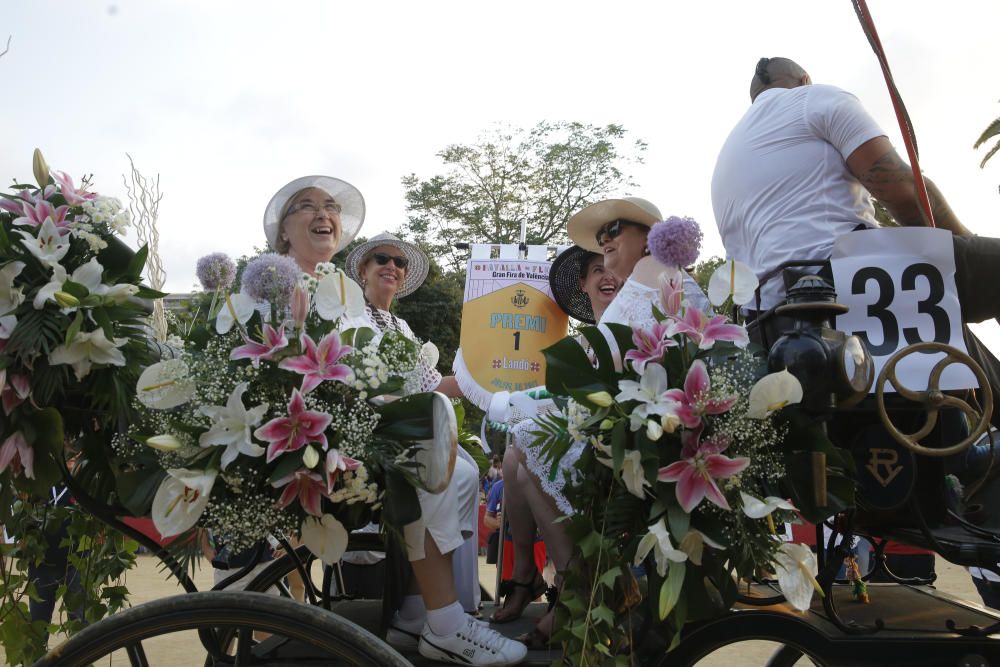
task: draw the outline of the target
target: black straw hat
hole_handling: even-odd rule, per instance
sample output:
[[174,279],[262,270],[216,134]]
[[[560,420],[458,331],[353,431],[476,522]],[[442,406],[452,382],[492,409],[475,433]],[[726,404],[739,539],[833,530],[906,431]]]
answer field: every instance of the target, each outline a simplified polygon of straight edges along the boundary
[[549,277],[550,286],[555,300],[561,309],[573,318],[586,323],[594,324],[595,320],[591,302],[589,296],[580,288],[580,281],[587,263],[592,257],[602,257],[596,253],[592,252],[578,246],[571,246],[556,258],[551,267]]

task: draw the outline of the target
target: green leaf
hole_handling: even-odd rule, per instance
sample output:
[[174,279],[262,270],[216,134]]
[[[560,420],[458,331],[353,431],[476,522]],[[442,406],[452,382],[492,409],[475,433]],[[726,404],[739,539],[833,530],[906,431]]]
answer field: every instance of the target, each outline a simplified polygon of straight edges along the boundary
[[303,466],[303,458],[305,451],[304,447],[293,452],[287,452],[279,458],[277,464],[269,477],[269,481],[273,483],[295,472]]
[[141,517],[149,514],[155,494],[162,482],[167,476],[166,472],[161,469],[145,469],[137,470],[120,471],[115,476],[115,483],[118,496],[122,503],[133,516]]
[[139,285],[138,290],[135,296],[142,299],[158,299],[163,298],[169,295],[169,293],[159,291],[143,285]]
[[658,612],[659,620],[664,620],[670,614],[677,602],[683,589],[684,578],[686,567],[686,563],[682,562],[678,563],[670,563],[667,575],[660,590]]
[[584,350],[574,338],[568,337],[543,350],[546,361],[546,379],[545,383],[548,390],[556,394],[569,395],[572,390],[594,385],[604,387],[601,376],[592,366]]
[[375,432],[382,437],[399,440],[421,440],[433,438],[433,421],[431,407],[432,396],[429,392],[410,395],[374,408],[381,416]]
[[678,505],[670,505],[667,511],[668,524],[670,529],[670,533],[678,540],[682,539],[689,531],[691,515],[686,512]]
[[67,331],[65,340],[65,344],[69,346],[78,333],[83,322],[83,312],[78,310],[74,319]]
[[613,469],[617,476],[620,472],[623,465],[627,435],[627,426],[625,421],[617,421],[612,431],[611,442]]
[[597,327],[585,327],[580,330],[582,334],[589,343],[595,355],[598,362],[597,369],[606,382],[611,383],[616,375],[614,368],[613,358],[610,347],[604,336]]
[[612,591],[614,589],[617,578],[622,574],[622,570],[621,566],[616,566],[607,571],[598,579],[598,583],[602,584]]
[[603,540],[598,532],[592,530],[588,535],[578,542],[577,546],[584,558],[589,558],[601,549]]
[[603,604],[592,609],[590,614],[591,618],[598,622],[602,622],[612,627],[614,626],[615,616],[611,609]]
[[148,245],[143,245],[130,259],[127,266],[126,273],[129,276],[137,278],[140,277],[143,271],[147,260],[148,252]]

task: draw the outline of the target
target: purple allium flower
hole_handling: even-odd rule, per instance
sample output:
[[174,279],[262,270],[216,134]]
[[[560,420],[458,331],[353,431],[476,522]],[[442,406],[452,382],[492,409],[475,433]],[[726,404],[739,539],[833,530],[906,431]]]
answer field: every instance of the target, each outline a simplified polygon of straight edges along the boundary
[[223,253],[212,253],[199,259],[197,263],[196,274],[203,287],[207,291],[230,288],[235,278],[236,272],[236,265],[230,257]]
[[648,233],[647,245],[652,256],[662,263],[671,266],[685,267],[694,264],[698,257],[703,235],[697,222],[693,218],[671,216],[665,220],[654,224]]
[[298,282],[302,272],[295,260],[289,257],[273,253],[266,253],[249,262],[243,272],[241,291],[247,294],[258,301],[265,301],[277,307],[283,307],[288,304],[293,290]]

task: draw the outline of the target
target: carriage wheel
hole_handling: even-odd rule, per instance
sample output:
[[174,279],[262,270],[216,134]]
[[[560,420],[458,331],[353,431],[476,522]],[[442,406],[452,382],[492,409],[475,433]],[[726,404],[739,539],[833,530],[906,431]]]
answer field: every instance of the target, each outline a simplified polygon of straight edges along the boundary
[[[188,630],[198,630],[204,633],[234,631],[238,639],[226,654],[217,656],[214,665],[266,667],[289,663],[289,656],[282,651],[293,641],[297,657],[306,649],[309,658],[295,658],[296,665],[318,664],[342,667],[413,667],[408,661],[379,639],[359,626],[330,612],[276,596],[241,592],[212,591],[173,596],[138,606],[95,623],[67,640],[37,662],[34,667],[85,667],[118,650],[125,651],[134,667],[149,665],[142,642],[151,638]],[[252,637],[255,630],[269,633],[272,637],[256,646]]]
[[[882,369],[876,382],[876,392],[879,416],[884,427],[898,443],[919,455],[938,457],[948,456],[962,452],[974,443],[989,427],[992,404],[992,391],[987,378],[981,367],[968,355],[950,346],[933,342],[921,342],[907,347],[893,355]],[[931,432],[936,424],[939,411],[943,408],[960,409],[974,426],[968,438],[954,445],[940,448],[929,448],[918,443]],[[961,399],[943,394],[939,388],[942,372],[951,364],[965,365],[974,373],[984,393],[983,410],[978,411]],[[893,424],[886,411],[884,397],[887,382],[891,382],[900,396],[924,406],[927,414],[925,423],[917,432],[906,434],[902,432]],[[935,364],[928,379],[928,388],[924,391],[915,391],[902,386],[895,374],[897,364],[912,353],[943,352],[946,356]]]

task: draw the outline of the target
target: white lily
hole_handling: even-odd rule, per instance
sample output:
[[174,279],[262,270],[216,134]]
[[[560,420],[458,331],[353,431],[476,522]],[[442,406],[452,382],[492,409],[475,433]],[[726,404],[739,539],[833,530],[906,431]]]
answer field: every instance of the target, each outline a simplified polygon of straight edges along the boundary
[[670,536],[664,519],[661,518],[659,522],[648,527],[650,531],[641,539],[637,549],[634,561],[635,566],[639,566],[649,553],[653,551],[658,574],[662,577],[666,575],[669,561],[678,562],[685,562],[689,557],[682,551],[674,548],[670,540]]
[[158,488],[152,504],[152,519],[157,530],[164,538],[180,534],[196,524],[209,500],[211,491],[218,474],[217,470],[204,470],[170,469],[167,476]]
[[776,572],[781,591],[790,604],[802,612],[809,609],[813,592],[818,591],[822,597],[823,593],[815,577],[818,570],[816,558],[807,545],[788,542],[783,542],[775,555]]
[[145,444],[150,447],[159,451],[168,452],[175,451],[181,448],[184,444],[171,434],[160,434],[146,439]]
[[189,367],[182,359],[170,359],[153,364],[146,368],[140,376],[136,386],[137,399],[144,405],[151,408],[161,410],[169,409],[188,402],[195,395],[196,385],[189,375]]
[[774,412],[790,404],[795,404],[801,402],[803,395],[802,386],[798,379],[786,369],[766,376],[757,381],[750,391],[749,398],[749,408],[747,416],[756,419],[764,419]]
[[308,516],[304,520],[301,526],[301,539],[308,549],[326,565],[332,565],[338,562],[346,550],[348,539],[348,532],[340,521],[330,514],[324,514],[321,518]]
[[79,267],[72,274],[71,280],[86,287],[89,293],[106,297],[116,303],[121,303],[138,292],[138,287],[129,283],[112,285],[103,284],[101,280],[104,269],[95,257],[88,262]]
[[641,453],[637,450],[629,450],[624,456],[621,474],[628,491],[639,498],[645,498],[644,487],[651,486],[645,476],[644,470],[641,461]]
[[345,315],[349,317],[358,317],[364,314],[365,307],[364,294],[359,285],[339,269],[334,272],[327,274],[320,279],[315,292],[314,301],[316,311],[324,320],[335,321]]
[[103,365],[124,366],[126,361],[123,353],[119,348],[128,341],[124,338],[106,339],[102,329],[89,332],[78,332],[69,345],[62,344],[53,349],[49,356],[50,365],[71,364],[79,381],[89,373],[93,364]]
[[21,272],[25,266],[24,262],[15,261],[6,263],[0,271],[0,339],[5,339],[9,337],[17,323],[17,319],[13,312],[22,302],[24,298],[21,287],[14,289],[14,280]]
[[613,399],[620,403],[631,400],[638,400],[641,404],[635,408],[630,416],[631,430],[635,431],[645,426],[646,418],[652,415],[664,415],[673,414],[678,404],[674,401],[664,396],[668,388],[666,371],[662,365],[655,363],[647,363],[644,368],[639,382],[628,380],[619,380],[619,392]]
[[705,544],[718,550],[725,549],[724,545],[719,544],[697,529],[690,528],[678,545],[680,550],[687,555],[690,561],[697,566],[701,566]]
[[62,290],[64,284],[68,277],[65,269],[60,263],[55,263],[51,265],[53,271],[48,283],[40,288],[36,294],[33,303],[34,308],[39,310],[44,308],[46,302],[51,299],[54,300],[55,293]]
[[253,442],[251,436],[252,428],[259,424],[268,408],[268,404],[264,403],[248,410],[242,404],[242,396],[247,388],[247,383],[240,383],[235,387],[228,400],[226,406],[201,406],[198,411],[212,420],[212,427],[200,436],[199,443],[202,447],[215,446],[226,446],[221,459],[221,467],[224,471],[237,457],[241,453],[251,457],[261,457],[266,450]]
[[708,289],[708,298],[714,306],[721,306],[728,298],[732,297],[733,303],[738,306],[743,305],[752,300],[759,282],[756,276],[749,266],[732,259],[723,263],[715,270],[710,278]]
[[39,226],[37,237],[29,231],[13,230],[25,238],[20,243],[41,261],[50,265],[55,265],[65,256],[69,249],[69,238],[62,236],[59,229],[54,223],[50,216]]
[[252,297],[241,292],[235,294],[227,295],[216,317],[216,332],[221,335],[228,333],[237,320],[242,326],[251,318],[256,309],[257,304]]
[[795,511],[796,509],[790,501],[774,496],[769,496],[761,500],[742,491],[739,492],[742,500],[742,508],[745,515],[753,519],[759,519],[768,516],[777,509]]

